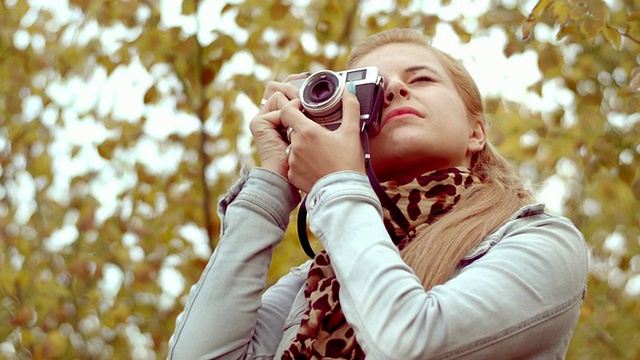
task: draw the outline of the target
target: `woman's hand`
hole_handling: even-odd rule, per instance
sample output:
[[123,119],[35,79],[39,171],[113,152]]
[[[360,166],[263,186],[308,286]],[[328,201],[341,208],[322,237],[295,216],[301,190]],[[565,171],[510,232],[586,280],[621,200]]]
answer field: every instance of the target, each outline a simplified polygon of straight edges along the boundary
[[301,104],[299,99],[293,100],[281,109],[281,116],[283,124],[294,129],[291,133],[291,148],[288,155],[288,180],[299,189],[308,193],[315,182],[324,176],[338,171],[347,170],[365,173],[364,162],[364,156],[360,136],[360,107],[356,96],[345,89],[342,100],[342,122],[339,128],[334,131],[329,130],[306,117],[301,111]]
[[278,82],[272,81],[267,84],[264,95],[262,104],[258,113],[250,122],[250,130],[255,140],[261,167],[279,174],[286,178],[289,168],[285,151],[288,144],[284,141],[280,132],[284,129],[281,119],[281,109],[292,100],[298,98],[298,88],[288,82],[295,79],[305,78],[305,75],[291,75],[282,82]]

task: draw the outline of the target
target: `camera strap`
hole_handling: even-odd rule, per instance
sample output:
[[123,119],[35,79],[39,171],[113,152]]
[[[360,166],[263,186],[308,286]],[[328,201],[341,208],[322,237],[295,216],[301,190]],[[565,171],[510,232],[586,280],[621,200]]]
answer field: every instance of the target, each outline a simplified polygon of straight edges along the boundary
[[[410,229],[409,222],[402,212],[384,190],[378,181],[373,171],[370,161],[371,157],[369,149],[369,135],[364,126],[361,132],[361,138],[364,152],[365,170],[372,188],[376,194],[383,208],[388,210],[392,219],[404,232],[406,236],[411,237],[415,235]],[[299,207],[297,222],[297,230],[300,244],[305,253],[311,258],[315,258],[315,254],[309,242],[307,230],[307,214],[306,205],[307,196],[305,196]],[[393,233],[389,233],[394,244],[398,245],[400,239]]]
[[[384,190],[377,179],[372,168],[370,160],[369,141],[369,136],[367,131],[362,131],[361,134],[363,145],[365,160],[365,169],[371,185],[381,203],[382,207],[388,210],[392,219],[404,232],[406,236],[413,237],[413,233],[410,229],[410,224],[402,212]],[[397,246],[400,240],[394,233],[390,233],[391,238]]]
[[305,253],[308,256],[313,259],[316,256],[309,242],[307,231],[307,216],[306,205],[307,196],[305,196],[300,205],[299,208],[297,220],[297,230],[300,244]]

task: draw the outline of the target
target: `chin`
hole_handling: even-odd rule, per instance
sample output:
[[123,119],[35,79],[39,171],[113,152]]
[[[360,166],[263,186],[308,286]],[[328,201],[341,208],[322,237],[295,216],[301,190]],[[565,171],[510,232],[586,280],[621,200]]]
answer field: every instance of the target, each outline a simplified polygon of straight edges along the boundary
[[372,167],[378,181],[383,182],[402,179],[414,178],[431,171],[459,166],[467,166],[466,164],[448,161],[444,159],[432,158],[424,158],[423,160],[412,163],[405,158],[397,158],[395,159],[385,159],[384,163],[377,163],[372,160]]
[[377,167],[375,162],[372,162],[372,167],[376,177],[379,182],[385,182],[398,179],[408,177],[413,175],[409,172],[408,172],[406,167],[402,168],[381,166]]

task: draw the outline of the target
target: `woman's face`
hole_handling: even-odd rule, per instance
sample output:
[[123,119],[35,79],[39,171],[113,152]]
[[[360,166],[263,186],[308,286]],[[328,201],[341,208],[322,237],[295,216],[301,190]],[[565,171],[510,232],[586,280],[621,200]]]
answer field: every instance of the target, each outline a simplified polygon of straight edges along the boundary
[[380,132],[370,140],[370,146],[373,168],[379,180],[384,181],[407,177],[415,177],[428,171],[457,166],[470,166],[471,155],[483,148],[485,140],[484,126],[481,121],[474,121],[472,125],[468,119],[464,103],[456,90],[453,82],[434,53],[426,47],[413,44],[389,44],[378,48],[361,58],[353,67],[377,66],[384,78],[385,94],[385,101]]

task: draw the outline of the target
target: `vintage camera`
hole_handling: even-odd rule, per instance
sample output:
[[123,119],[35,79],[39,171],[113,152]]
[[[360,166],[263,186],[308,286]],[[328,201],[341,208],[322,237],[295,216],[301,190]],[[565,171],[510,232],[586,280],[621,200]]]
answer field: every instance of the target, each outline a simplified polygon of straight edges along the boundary
[[384,98],[383,79],[376,67],[365,67],[361,68],[336,72],[329,70],[318,71],[303,79],[290,82],[299,88],[299,95],[304,110],[308,118],[331,130],[338,129],[342,120],[342,94],[348,83],[353,82],[355,86],[355,93],[360,104],[360,108],[362,129],[373,135],[379,131],[381,119],[381,115]]

